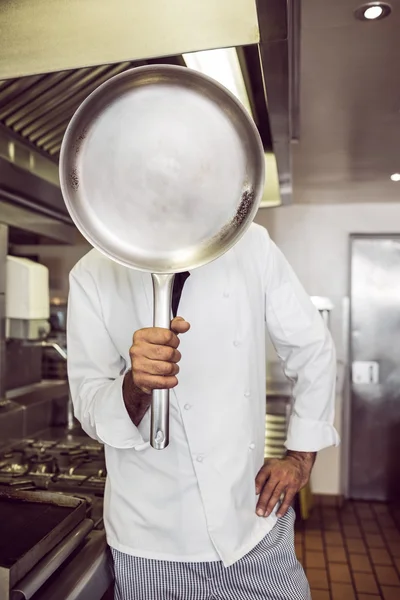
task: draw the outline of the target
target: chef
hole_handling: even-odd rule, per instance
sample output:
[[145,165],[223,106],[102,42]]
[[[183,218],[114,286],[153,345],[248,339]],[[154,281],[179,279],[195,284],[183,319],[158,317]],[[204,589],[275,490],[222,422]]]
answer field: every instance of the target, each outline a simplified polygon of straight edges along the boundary
[[[84,257],[71,272],[68,323],[69,379],[76,417],[88,435],[104,444],[108,476],[106,484],[104,514],[107,537],[114,558],[116,600],[310,600],[310,593],[305,574],[294,553],[294,512],[291,506],[295,494],[308,482],[317,451],[338,443],[338,435],[333,427],[335,384],[335,352],[329,332],[289,265],[264,229],[254,224],[233,248],[214,262],[175,278],[173,310],[184,316],[172,318],[171,331],[152,327],[152,276],[121,266],[94,250]],[[288,377],[293,383],[294,407],[290,418],[285,457],[264,462],[266,355],[266,327]],[[149,445],[151,391],[158,388],[171,389],[170,446],[159,452]]]

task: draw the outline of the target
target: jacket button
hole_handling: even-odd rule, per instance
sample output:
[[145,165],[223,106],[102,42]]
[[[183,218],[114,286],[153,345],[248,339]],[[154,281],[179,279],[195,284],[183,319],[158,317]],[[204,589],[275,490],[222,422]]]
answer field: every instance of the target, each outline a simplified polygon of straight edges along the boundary
[[184,409],[186,410],[190,410],[191,406],[191,405],[187,403],[187,404],[184,405]]
[[254,450],[255,449],[255,445],[254,443],[250,443],[249,448],[250,450]]

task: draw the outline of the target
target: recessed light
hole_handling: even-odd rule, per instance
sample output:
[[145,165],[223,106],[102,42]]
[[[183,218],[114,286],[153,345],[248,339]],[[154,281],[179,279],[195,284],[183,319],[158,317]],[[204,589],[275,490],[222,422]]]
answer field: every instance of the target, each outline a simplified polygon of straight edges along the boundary
[[382,16],[383,10],[384,9],[380,6],[371,6],[364,11],[364,17],[369,20],[373,20],[378,19]]
[[399,182],[400,180],[400,173],[395,173],[393,174],[392,174],[390,178],[391,178],[391,180],[395,182]]
[[360,20],[369,21],[373,21],[380,20],[388,16],[391,12],[391,7],[388,3],[384,2],[369,2],[364,4],[355,11],[355,17]]

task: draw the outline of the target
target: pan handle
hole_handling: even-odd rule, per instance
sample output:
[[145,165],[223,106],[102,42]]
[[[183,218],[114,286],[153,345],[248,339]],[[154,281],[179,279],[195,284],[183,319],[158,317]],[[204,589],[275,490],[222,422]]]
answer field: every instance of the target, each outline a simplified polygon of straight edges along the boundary
[[[154,449],[161,450],[167,447],[169,443],[169,389],[157,389],[152,392],[151,413],[151,420],[150,443]],[[153,326],[162,328],[169,329],[171,320],[171,311],[172,291],[175,274],[152,274],[154,305],[154,309]]]

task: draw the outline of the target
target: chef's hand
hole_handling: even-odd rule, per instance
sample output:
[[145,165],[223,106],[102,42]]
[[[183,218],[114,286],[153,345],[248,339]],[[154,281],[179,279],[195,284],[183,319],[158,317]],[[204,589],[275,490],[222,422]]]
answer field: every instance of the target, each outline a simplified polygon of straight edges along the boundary
[[146,394],[150,394],[154,389],[170,389],[175,387],[178,383],[177,375],[179,371],[178,363],[182,357],[178,349],[180,343],[178,335],[187,332],[191,325],[179,316],[171,321],[171,330],[153,327],[139,330],[133,335],[133,343],[130,349],[133,382],[137,388]]
[[295,496],[308,482],[310,477],[311,471],[315,461],[316,453],[312,452],[302,452],[288,451],[286,456],[281,459],[269,459],[260,470],[256,478],[256,493],[259,497],[256,509],[257,515],[264,517],[269,516],[280,499],[283,494],[282,503],[277,513],[279,517],[285,515]]

